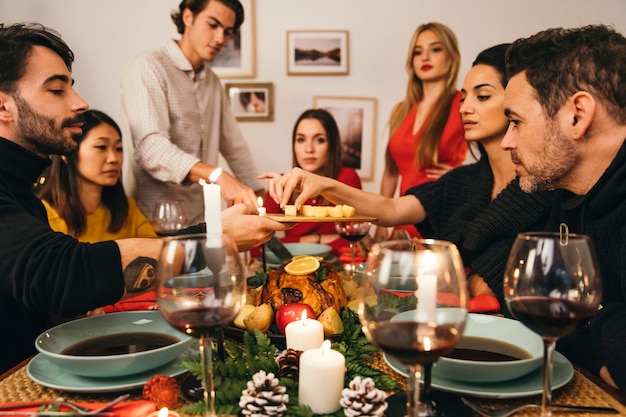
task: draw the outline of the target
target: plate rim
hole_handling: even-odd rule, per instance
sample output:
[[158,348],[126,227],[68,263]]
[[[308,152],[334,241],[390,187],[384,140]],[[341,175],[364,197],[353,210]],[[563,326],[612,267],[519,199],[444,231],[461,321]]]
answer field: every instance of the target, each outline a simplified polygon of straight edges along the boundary
[[[174,377],[181,375],[188,370],[177,365],[182,361],[188,359],[193,355],[198,353],[193,343],[192,346],[188,348],[174,360],[162,366],[138,373],[117,377],[108,377],[98,378],[83,376],[71,373],[59,367],[48,360],[44,355],[40,354],[35,355],[28,363],[26,369],[27,374],[30,379],[35,382],[46,387],[70,392],[83,393],[104,393],[121,391],[131,389],[141,388],[147,381],[151,377],[158,374],[164,374]],[[36,366],[41,367],[46,365],[46,371],[34,375]],[[59,378],[69,378],[75,379],[74,383],[59,381]],[[98,385],[86,387],[80,384],[88,381],[90,384],[94,384]],[[44,378],[40,378],[43,374]]]
[[[522,398],[540,394],[542,393],[542,366],[531,372],[518,378],[507,381],[499,381],[487,383],[472,383],[465,381],[461,381],[438,377],[433,374],[432,379],[432,388],[442,391],[457,394],[484,398],[497,399]],[[570,361],[558,351],[554,351],[554,366],[552,384],[552,390],[558,389],[570,382],[574,375],[574,368]],[[520,387],[518,392],[494,392],[493,389],[504,386],[510,386],[510,384],[529,385],[529,379],[537,379],[537,386],[527,387],[526,388]],[[383,358],[387,365],[404,377],[408,376],[405,370],[398,367],[392,358],[387,354],[383,352]],[[473,387],[468,390],[468,386]]]

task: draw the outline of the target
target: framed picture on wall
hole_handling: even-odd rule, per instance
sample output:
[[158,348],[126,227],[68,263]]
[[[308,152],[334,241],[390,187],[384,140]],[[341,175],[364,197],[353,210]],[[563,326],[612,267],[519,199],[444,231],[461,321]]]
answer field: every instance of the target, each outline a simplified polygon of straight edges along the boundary
[[254,78],[256,75],[255,50],[255,23],[254,0],[240,0],[244,10],[244,21],[238,32],[234,34],[212,62],[209,63],[212,70],[221,78]]
[[238,121],[273,121],[273,106],[274,96],[272,83],[226,83],[225,88],[229,98],[232,111]]
[[376,138],[377,98],[357,97],[323,96],[314,96],[314,108],[322,108],[331,113],[337,122],[342,144],[342,166],[355,168],[363,181],[371,181],[374,177],[374,153]]
[[287,31],[287,75],[347,75],[349,71],[349,52],[348,31],[338,30],[321,30],[299,31]]

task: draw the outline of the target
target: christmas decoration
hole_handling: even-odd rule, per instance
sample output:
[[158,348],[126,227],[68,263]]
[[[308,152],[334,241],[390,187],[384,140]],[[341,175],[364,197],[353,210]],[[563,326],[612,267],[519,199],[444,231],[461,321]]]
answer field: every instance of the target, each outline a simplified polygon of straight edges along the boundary
[[345,417],[382,417],[388,405],[385,399],[387,394],[382,390],[375,388],[375,384],[371,378],[362,379],[360,376],[356,376],[349,384],[349,388],[342,389],[342,397],[339,404],[343,407]]
[[178,401],[179,387],[176,379],[166,375],[153,375],[145,384],[143,388],[143,396],[145,399],[156,403],[157,408],[167,407],[168,408],[173,408]]
[[252,381],[248,381],[246,390],[243,389],[239,404],[242,409],[241,414],[245,416],[256,417],[265,417],[274,416],[281,417],[287,409],[287,404],[289,397],[284,386],[279,386],[279,380],[271,373],[267,374],[262,370],[253,375]]
[[299,371],[299,359],[302,351],[291,349],[287,349],[282,355],[277,358],[279,368],[278,373],[278,378],[289,378],[295,381],[298,381]]

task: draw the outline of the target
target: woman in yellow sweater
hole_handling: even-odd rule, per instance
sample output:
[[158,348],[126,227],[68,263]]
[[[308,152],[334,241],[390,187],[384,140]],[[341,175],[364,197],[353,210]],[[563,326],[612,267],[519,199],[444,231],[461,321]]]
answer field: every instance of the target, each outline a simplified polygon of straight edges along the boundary
[[83,136],[73,138],[79,145],[77,152],[66,156],[52,155],[52,163],[47,180],[43,186],[40,196],[46,208],[50,225],[55,230],[69,234],[84,242],[94,242],[133,237],[156,237],[156,232],[148,219],[137,207],[134,200],[125,194],[121,178],[123,159],[122,135],[119,127],[115,121],[104,113],[96,110],[88,110],[84,115]]
[[[155,229],[149,220],[137,207],[133,198],[126,195],[121,179],[121,173],[123,161],[123,151],[121,130],[115,121],[103,112],[96,110],[88,110],[84,115],[83,135],[73,138],[79,145],[77,151],[65,156],[53,155],[48,177],[42,188],[40,196],[46,209],[50,226],[53,230],[69,234],[84,242],[95,242],[135,237],[157,237]],[[105,311],[151,308],[154,293],[126,300],[123,304],[105,308]]]

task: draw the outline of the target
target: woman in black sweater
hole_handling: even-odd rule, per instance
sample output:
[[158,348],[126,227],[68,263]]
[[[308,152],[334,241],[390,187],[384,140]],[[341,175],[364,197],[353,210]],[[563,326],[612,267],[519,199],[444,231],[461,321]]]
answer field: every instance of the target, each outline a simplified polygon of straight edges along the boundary
[[460,111],[466,138],[480,154],[479,162],[454,169],[435,182],[423,184],[408,190],[405,196],[390,198],[348,187],[331,179],[317,176],[298,169],[293,169],[284,174],[266,173],[260,178],[271,178],[269,192],[284,207],[291,192],[298,188],[300,194],[295,204],[302,204],[309,196],[321,194],[334,204],[351,204],[360,215],[378,217],[377,224],[386,227],[409,223],[415,224],[423,237],[447,240],[455,243],[461,252],[468,273],[471,296],[494,295],[502,301],[502,283],[504,267],[513,240],[517,232],[542,229],[552,205],[553,197],[551,192],[525,194],[520,190],[509,153],[499,147],[508,127],[508,120],[504,114],[503,102],[506,83],[504,59],[508,43],[486,49],[478,55],[464,81]]

